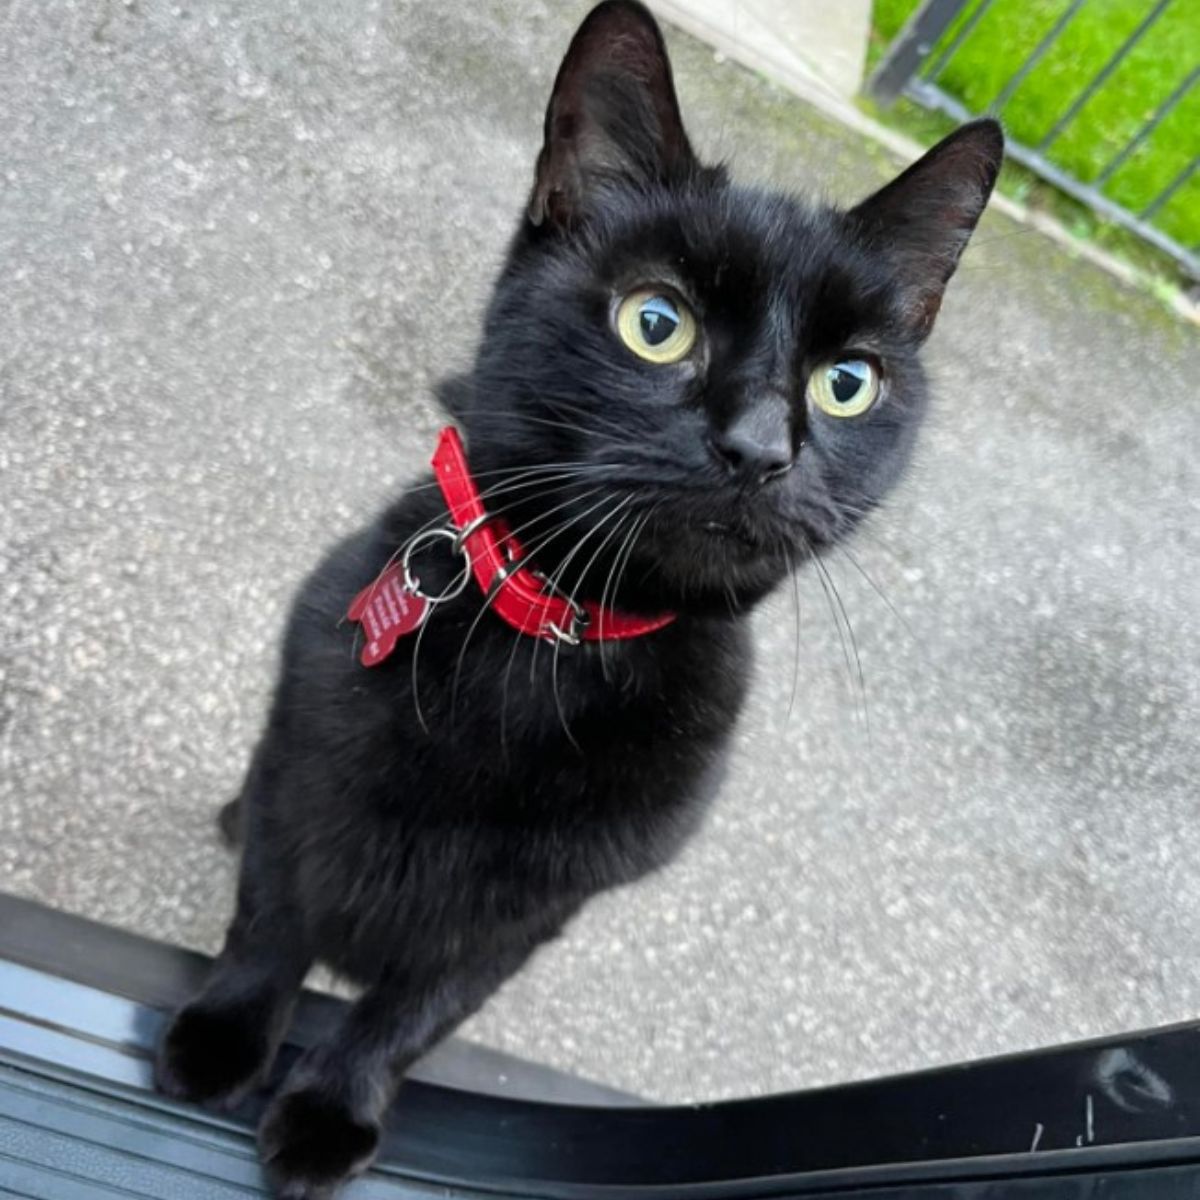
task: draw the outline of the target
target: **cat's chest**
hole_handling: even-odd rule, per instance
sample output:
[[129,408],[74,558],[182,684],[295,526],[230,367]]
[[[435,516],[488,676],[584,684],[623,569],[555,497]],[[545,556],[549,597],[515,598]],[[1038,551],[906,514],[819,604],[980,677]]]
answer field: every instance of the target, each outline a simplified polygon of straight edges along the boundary
[[340,548],[327,562],[295,613],[287,654],[289,668],[281,695],[304,771],[404,828],[431,811],[440,819],[469,821],[482,812],[502,823],[618,820],[678,806],[721,748],[742,704],[748,660],[745,632],[734,623],[684,619],[643,638],[569,646],[523,636],[488,612],[485,599],[467,591],[454,603],[439,607],[419,630],[399,640],[387,660],[363,666],[356,627],[339,619],[349,579],[366,574],[361,563],[377,561],[386,543],[369,533]]

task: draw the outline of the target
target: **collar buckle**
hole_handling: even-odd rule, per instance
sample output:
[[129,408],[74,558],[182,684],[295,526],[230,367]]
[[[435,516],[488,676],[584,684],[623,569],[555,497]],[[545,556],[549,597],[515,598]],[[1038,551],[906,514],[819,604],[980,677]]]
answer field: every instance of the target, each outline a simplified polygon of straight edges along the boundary
[[553,621],[548,622],[546,628],[550,637],[557,642],[571,646],[578,646],[583,639],[583,632],[591,622],[587,612],[571,597],[559,592],[570,606],[571,614],[566,630]]

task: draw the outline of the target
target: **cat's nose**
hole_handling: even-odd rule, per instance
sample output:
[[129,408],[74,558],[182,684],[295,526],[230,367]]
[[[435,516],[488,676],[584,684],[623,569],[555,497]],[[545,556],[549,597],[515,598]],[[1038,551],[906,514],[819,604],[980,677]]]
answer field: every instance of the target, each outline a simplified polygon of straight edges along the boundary
[[790,471],[794,461],[790,425],[786,408],[772,404],[757,404],[741,412],[726,429],[712,432],[709,442],[715,457],[742,483],[761,485]]

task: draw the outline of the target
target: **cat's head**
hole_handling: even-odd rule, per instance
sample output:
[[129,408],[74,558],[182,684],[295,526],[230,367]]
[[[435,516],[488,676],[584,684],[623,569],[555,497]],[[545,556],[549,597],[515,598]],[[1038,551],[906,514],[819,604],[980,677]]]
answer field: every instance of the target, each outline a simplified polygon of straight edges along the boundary
[[531,197],[493,296],[469,393],[459,411],[475,471],[528,549],[576,595],[596,598],[620,576],[619,606],[692,608],[753,602],[802,558],[844,537],[894,484],[908,457],[927,399],[918,357],[951,275],[992,190],[1003,152],[998,124],[981,120],[958,130],[880,191],[847,212],[730,184],[723,169],[698,162],[682,124],[664,42],[649,12],[629,0],[611,0],[592,11],[575,36],[554,83]]

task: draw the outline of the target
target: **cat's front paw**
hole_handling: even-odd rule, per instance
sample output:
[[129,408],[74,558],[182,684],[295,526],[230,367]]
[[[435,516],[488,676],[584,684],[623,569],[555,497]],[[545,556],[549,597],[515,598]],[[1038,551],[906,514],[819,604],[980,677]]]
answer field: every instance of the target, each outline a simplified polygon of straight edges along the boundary
[[282,1200],[329,1200],[341,1185],[368,1168],[376,1155],[381,1131],[377,1125],[357,1119],[343,1103],[314,1090],[300,1090],[280,1094],[265,1114],[259,1129],[259,1146],[262,1159],[277,1196]]
[[271,1046],[265,1033],[245,1010],[236,1007],[214,1008],[199,1002],[185,1007],[173,1019],[159,1047],[155,1068],[155,1082],[160,1091],[171,1097],[222,1108],[233,1108],[264,1078],[271,1056]]

